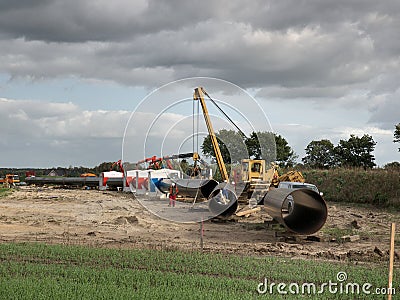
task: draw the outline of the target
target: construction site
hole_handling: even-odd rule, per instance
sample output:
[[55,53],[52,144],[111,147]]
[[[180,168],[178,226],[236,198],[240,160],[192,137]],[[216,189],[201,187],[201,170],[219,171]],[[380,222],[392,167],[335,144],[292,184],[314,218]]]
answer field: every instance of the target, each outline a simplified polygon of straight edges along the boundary
[[[398,213],[392,210],[346,203],[327,202],[322,191],[312,182],[308,182],[300,171],[293,170],[280,174],[276,163],[257,158],[244,158],[236,165],[225,163],[207,108],[206,101],[215,104],[228,119],[233,122],[201,86],[194,90],[193,100],[201,109],[215,156],[213,164],[208,163],[195,151],[158,157],[154,155],[134,162],[117,161],[111,167],[117,166],[119,171],[106,171],[99,174],[85,173],[78,177],[52,176],[37,176],[33,173],[27,174],[23,184],[16,174],[7,174],[1,183],[8,189],[0,201],[0,238],[2,243],[39,243],[112,249],[138,249],[160,251],[176,251],[184,253],[200,253],[204,255],[230,255],[242,257],[273,257],[318,261],[359,265],[367,268],[384,264],[390,260],[398,267],[399,255],[390,244],[395,242],[389,234],[389,225],[400,220]],[[191,162],[182,170],[182,160]],[[233,124],[244,137],[245,135],[237,125]]]
[[[69,189],[49,187],[22,187],[6,197],[1,199],[0,236],[2,242],[43,242],[51,244],[78,245],[85,245],[93,247],[166,249],[177,249],[185,251],[201,251],[200,241],[201,235],[198,223],[179,223],[161,219],[145,209],[133,195],[108,191]],[[232,216],[228,219],[212,219],[204,222],[203,252],[230,253],[240,255],[268,255],[297,258],[358,262],[363,264],[382,263],[388,260],[389,241],[388,222],[399,222],[398,213],[354,205],[336,204],[328,205],[329,214],[323,229],[312,235],[299,235],[288,232],[278,224],[273,222],[271,217],[263,210],[253,211],[241,216]],[[168,204],[168,199],[154,200],[159,202],[160,210],[170,214],[177,213]],[[188,209],[192,203],[186,203]],[[246,205],[243,211],[248,210]]]
[[[265,254],[363,261],[379,260],[386,258],[388,237],[386,233],[388,220],[395,220],[396,214],[374,212],[356,207],[337,204],[329,206],[315,184],[307,183],[301,172],[295,171],[279,174],[276,165],[259,159],[244,159],[228,173],[207,108],[205,97],[220,110],[245,137],[240,129],[207,93],[203,88],[195,88],[193,99],[201,108],[215,155],[214,170],[195,152],[183,153],[160,157],[154,156],[129,164],[117,161],[111,167],[117,166],[119,171],[102,172],[99,176],[88,172],[78,177],[37,177],[32,173],[26,174],[25,186],[21,186],[17,175],[9,174],[1,181],[5,186],[19,188],[2,201],[2,230],[1,237],[3,241],[40,241],[54,243],[101,245],[116,247],[170,247],[182,249],[199,249],[198,223],[205,227],[204,242],[201,234],[202,251]],[[181,160],[192,159],[192,166],[183,173],[180,167]],[[176,190],[176,207],[171,207],[171,195],[173,186]],[[220,183],[212,177],[214,173],[219,172]]]

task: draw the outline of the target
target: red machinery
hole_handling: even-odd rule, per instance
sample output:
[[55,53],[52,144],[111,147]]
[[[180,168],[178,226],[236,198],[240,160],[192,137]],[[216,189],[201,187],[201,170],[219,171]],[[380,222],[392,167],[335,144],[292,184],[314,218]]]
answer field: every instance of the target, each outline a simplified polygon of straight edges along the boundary
[[149,163],[148,169],[152,169],[156,170],[164,168],[163,167],[163,163],[165,162],[168,169],[173,169],[173,167],[170,161],[171,159],[184,158],[188,158],[193,157],[195,160],[199,158],[198,157],[197,153],[181,153],[183,154],[179,154],[161,157],[162,158],[156,158],[158,157],[154,156],[138,161],[137,164],[148,163]]

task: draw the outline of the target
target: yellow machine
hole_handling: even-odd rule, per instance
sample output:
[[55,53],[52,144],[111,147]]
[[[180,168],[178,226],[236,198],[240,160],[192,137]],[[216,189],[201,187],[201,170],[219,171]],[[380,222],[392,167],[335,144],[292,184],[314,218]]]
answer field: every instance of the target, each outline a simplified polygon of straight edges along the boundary
[[[255,192],[263,195],[272,186],[277,186],[282,181],[291,181],[304,182],[304,179],[301,173],[297,171],[291,171],[280,176],[277,171],[277,166],[274,164],[267,166],[265,160],[255,159],[243,159],[239,170],[234,170],[235,174],[234,178],[235,184],[244,186],[243,194],[249,197]],[[217,139],[211,123],[207,107],[205,102],[204,95],[205,95],[216,105],[217,105],[202,87],[198,87],[194,91],[193,99],[200,102],[208,131],[216,157],[217,164],[223,181],[227,182],[229,178]],[[233,125],[245,136],[243,132],[234,123]],[[218,108],[225,114],[219,107]],[[227,118],[232,122],[229,117]]]
[[[244,192],[251,194],[256,190],[263,191],[267,190],[271,183],[275,173],[275,166],[267,169],[265,160],[260,160],[244,159],[242,161],[240,170],[236,170],[238,176],[234,176],[235,183],[238,184],[244,185]],[[217,164],[223,181],[227,182],[230,179],[227,171],[216,136],[211,123],[206,104],[204,99],[204,95],[211,99],[207,92],[201,87],[195,88],[193,99],[200,102],[206,124],[216,157]]]
[[4,177],[6,178],[0,178],[0,184],[1,184],[8,186],[13,186],[18,183],[20,183],[20,180],[18,175],[14,174],[8,174]]
[[245,191],[249,197],[256,191],[262,193],[266,192],[269,188],[273,180],[274,176],[276,176],[277,172],[274,164],[270,167],[267,168],[265,160],[247,159],[243,159],[241,162],[240,175],[239,177],[241,182],[245,184]]
[[207,107],[204,98],[204,94],[205,94],[210,98],[207,93],[206,93],[202,87],[201,87],[194,89],[194,93],[193,98],[196,102],[196,100],[200,101],[207,128],[209,133],[214,150],[216,157],[217,162],[222,178],[223,181],[228,181],[229,177],[222,156],[220,148],[218,144],[216,136],[212,126],[212,124],[209,116]]
[[[273,186],[278,187],[280,181],[281,182],[286,181],[295,182],[299,182],[304,183],[305,181],[305,180],[301,172],[293,170],[294,171],[290,171],[278,177],[279,176],[274,176],[272,183]],[[277,171],[276,174],[278,174]]]
[[81,177],[97,177],[97,175],[92,173],[84,173],[79,176]]
[[262,182],[271,181],[272,178],[275,172],[275,170],[274,166],[270,168],[267,169],[265,160],[261,160],[243,159],[241,163],[241,180],[243,181],[256,182]]

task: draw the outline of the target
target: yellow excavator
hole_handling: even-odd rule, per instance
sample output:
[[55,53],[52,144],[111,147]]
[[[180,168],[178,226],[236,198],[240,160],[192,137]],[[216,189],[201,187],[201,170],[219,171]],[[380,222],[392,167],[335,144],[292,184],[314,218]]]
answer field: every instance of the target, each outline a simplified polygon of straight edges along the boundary
[[[255,159],[243,159],[239,170],[235,170],[236,174],[233,177],[235,185],[241,185],[243,189],[242,195],[246,195],[249,199],[254,193],[262,195],[272,186],[278,186],[280,181],[290,181],[305,182],[304,178],[300,172],[296,171],[291,171],[280,176],[277,171],[277,166],[274,164],[267,166],[265,160]],[[204,96],[205,94],[232,123],[242,134],[244,136],[244,134],[211,98],[204,89],[203,87],[199,87],[194,90],[193,100],[200,102],[204,118],[215,154],[217,164],[223,181],[228,183],[229,177],[222,155],[213,127],[209,115]]]

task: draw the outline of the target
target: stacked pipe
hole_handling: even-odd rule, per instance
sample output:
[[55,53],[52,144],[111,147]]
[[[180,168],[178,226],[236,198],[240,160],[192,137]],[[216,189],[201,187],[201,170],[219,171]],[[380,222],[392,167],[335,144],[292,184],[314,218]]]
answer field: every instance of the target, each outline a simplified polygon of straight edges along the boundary
[[66,185],[81,186],[88,186],[95,187],[99,186],[99,177],[26,177],[25,181],[28,185],[33,184],[41,185],[48,184]]

